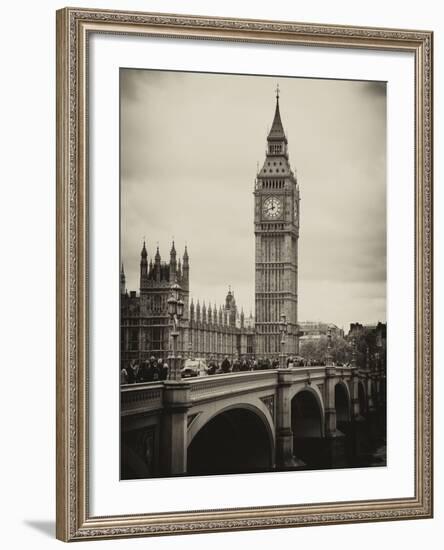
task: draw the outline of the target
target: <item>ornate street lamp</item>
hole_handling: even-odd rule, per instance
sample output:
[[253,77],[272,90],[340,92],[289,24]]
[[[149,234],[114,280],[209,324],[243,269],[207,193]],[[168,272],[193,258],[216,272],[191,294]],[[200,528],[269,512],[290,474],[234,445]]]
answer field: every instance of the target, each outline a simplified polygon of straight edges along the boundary
[[352,352],[351,365],[352,367],[356,367],[357,365],[357,349],[356,339],[354,338],[352,338]]
[[171,334],[173,341],[173,349],[171,359],[171,363],[169,375],[169,380],[180,380],[181,378],[180,365],[177,347],[177,340],[179,336],[180,320],[182,318],[184,311],[184,303],[180,295],[182,289],[176,281],[171,288],[171,295],[167,302],[168,313],[172,321],[172,330]]
[[372,370],[373,370],[378,374],[379,374],[380,368],[380,355],[379,351],[375,351],[374,356],[374,362]]
[[332,337],[331,330],[331,326],[328,326],[327,335],[327,350],[325,358],[326,364],[327,366],[332,364],[333,360],[333,357],[331,349],[331,341]]
[[281,346],[280,363],[280,367],[285,369],[286,365],[286,357],[284,349],[285,351],[286,336],[288,328],[288,324],[287,323],[285,314],[281,314],[281,320],[279,324],[279,329],[281,336],[281,340],[280,342]]

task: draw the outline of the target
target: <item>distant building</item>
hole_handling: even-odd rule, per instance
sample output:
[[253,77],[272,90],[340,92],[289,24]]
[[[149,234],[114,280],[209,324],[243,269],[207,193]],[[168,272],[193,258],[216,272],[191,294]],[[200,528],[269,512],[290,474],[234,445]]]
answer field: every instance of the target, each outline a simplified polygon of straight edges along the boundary
[[344,338],[344,331],[335,325],[323,322],[312,322],[306,321],[299,323],[299,338],[301,345],[304,341],[313,340],[318,340],[324,336],[327,336],[329,327],[331,332],[332,337]]
[[366,335],[370,335],[374,336],[375,341],[375,345],[380,348],[385,347],[386,343],[386,323],[379,322],[376,324],[364,325],[360,323],[351,323],[349,331],[347,335],[347,339],[356,338],[360,336]]
[[346,339],[354,343],[356,348],[364,357],[361,366],[372,370],[376,370],[382,372],[386,372],[386,342],[387,338],[386,333],[387,324],[380,322],[376,324],[366,325],[359,323],[351,323]]

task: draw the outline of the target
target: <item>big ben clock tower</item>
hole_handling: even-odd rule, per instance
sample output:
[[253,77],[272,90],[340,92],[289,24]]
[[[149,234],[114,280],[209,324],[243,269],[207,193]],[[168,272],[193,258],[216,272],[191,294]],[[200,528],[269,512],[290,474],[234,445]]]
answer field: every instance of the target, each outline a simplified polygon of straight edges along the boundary
[[298,183],[289,163],[288,144],[281,120],[279,105],[279,88],[277,88],[275,115],[267,140],[266,158],[262,168],[257,175],[254,194],[255,210],[254,222],[255,226],[255,310],[256,352],[258,356],[277,356],[281,350],[280,343],[281,339],[280,326],[281,316],[285,315],[288,333],[285,340],[285,352],[289,355],[298,355],[298,326],[297,322],[298,290],[298,249],[299,227],[299,190]]

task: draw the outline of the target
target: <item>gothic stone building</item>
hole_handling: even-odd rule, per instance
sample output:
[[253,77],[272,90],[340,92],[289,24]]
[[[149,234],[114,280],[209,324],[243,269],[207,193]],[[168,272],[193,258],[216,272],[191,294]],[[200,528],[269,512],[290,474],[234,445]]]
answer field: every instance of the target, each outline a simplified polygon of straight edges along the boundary
[[[183,263],[177,260],[177,255],[173,241],[169,263],[162,262],[158,247],[153,261],[148,264],[148,252],[144,241],[141,253],[140,266],[140,290],[138,295],[134,290],[128,293],[125,288],[125,274],[122,266],[120,278],[121,310],[121,365],[126,366],[132,359],[144,360],[152,356],[166,358],[168,354],[170,334],[170,321],[167,311],[167,301],[171,293],[171,285],[177,281],[182,289],[182,298],[185,304],[183,322],[187,324],[189,307],[189,259],[186,247],[183,257]],[[183,349],[184,343],[184,334],[179,335],[179,349]]]
[[169,263],[162,262],[158,247],[153,262],[148,263],[148,252],[144,241],[141,253],[140,266],[140,291],[138,295],[134,290],[128,293],[125,287],[125,273],[122,265],[120,280],[121,308],[121,366],[127,366],[132,359],[140,361],[148,359],[152,356],[166,360],[171,350],[171,323],[167,311],[167,301],[171,293],[171,286],[177,281],[181,288],[181,297],[184,302],[184,315],[181,321],[177,348],[183,357],[213,358],[220,360],[227,354],[231,359],[238,356],[254,354],[254,321],[251,315],[247,320],[242,310],[239,314],[233,291],[229,290],[223,307],[200,305],[189,301],[190,265],[188,252],[186,248],[183,257],[183,262],[178,261],[174,241],[172,245]]
[[245,318],[243,312],[239,313],[233,292],[229,290],[223,307],[190,303],[190,270],[188,254],[186,248],[183,257],[183,263],[177,260],[174,242],[171,249],[169,263],[162,262],[158,248],[153,262],[148,263],[145,242],[142,249],[140,264],[140,292],[131,291],[129,295],[125,288],[125,277],[122,265],[121,280],[121,361],[124,366],[132,359],[143,360],[153,355],[167,359],[170,348],[170,322],[167,312],[167,306],[171,285],[177,281],[182,288],[185,312],[182,320],[178,347],[183,356],[208,358],[212,356],[221,359],[225,354],[232,358],[241,355],[264,357],[276,357],[280,352],[280,317],[285,314],[288,327],[285,352],[290,355],[296,355],[299,349],[298,314],[298,249],[299,227],[299,189],[297,179],[290,166],[287,140],[281,120],[279,104],[279,90],[277,90],[274,119],[267,140],[266,158],[262,168],[256,175],[254,193],[255,273],[255,302],[256,318]]
[[213,357],[220,361],[226,354],[231,358],[244,356],[253,358],[255,349],[254,321],[252,314],[247,320],[242,309],[239,315],[234,295],[230,288],[227,294],[224,307],[210,306],[206,307],[204,302],[202,309],[198,301],[196,308],[192,302],[190,308],[190,316],[188,334],[190,348],[196,357]]

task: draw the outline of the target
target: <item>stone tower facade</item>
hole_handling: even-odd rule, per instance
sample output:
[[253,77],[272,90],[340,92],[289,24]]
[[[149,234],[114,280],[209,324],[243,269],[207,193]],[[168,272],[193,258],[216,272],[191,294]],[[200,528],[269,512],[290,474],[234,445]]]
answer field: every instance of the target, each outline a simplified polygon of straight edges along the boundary
[[[152,354],[157,358],[167,359],[170,348],[170,340],[171,324],[167,309],[167,301],[171,294],[171,285],[177,282],[181,287],[181,297],[185,304],[183,322],[184,326],[188,323],[189,301],[189,257],[186,247],[181,261],[177,256],[174,241],[171,246],[169,262],[162,261],[158,246],[153,261],[148,262],[148,253],[144,241],[140,257],[140,292],[132,291],[128,293],[125,287],[125,275],[122,265],[120,277],[121,307],[121,364],[126,367],[132,359],[140,361],[147,360]],[[181,331],[178,344],[181,350],[185,348],[185,333]]]
[[283,313],[288,324],[288,334],[286,338],[285,352],[290,355],[298,355],[298,266],[299,206],[300,200],[298,182],[290,166],[287,140],[281,120],[279,104],[279,90],[277,90],[274,119],[268,136],[265,162],[256,177],[254,196],[255,254],[255,316],[256,350],[257,356],[276,356],[280,351],[280,337],[279,324]]

